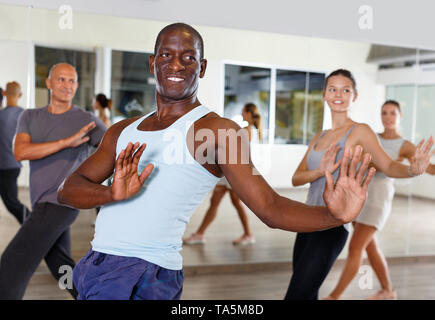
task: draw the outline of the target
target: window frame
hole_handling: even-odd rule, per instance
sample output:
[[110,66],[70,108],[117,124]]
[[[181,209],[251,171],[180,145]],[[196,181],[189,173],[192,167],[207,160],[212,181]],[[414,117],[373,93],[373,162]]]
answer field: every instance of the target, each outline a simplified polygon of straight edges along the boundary
[[[323,69],[307,68],[302,69],[301,67],[285,66],[274,64],[260,63],[228,59],[223,59],[221,62],[221,88],[219,114],[224,115],[225,101],[225,65],[231,65],[253,67],[266,69],[270,69],[271,72],[269,110],[269,115],[268,142],[263,144],[272,145],[277,145],[298,146],[302,145],[306,146],[306,139],[307,134],[306,130],[307,126],[307,120],[308,100],[306,99],[304,107],[304,144],[275,144],[276,100],[276,82],[277,70],[290,71],[303,72],[308,74],[311,73],[321,73],[327,76],[328,70]],[[309,77],[306,77],[306,82],[309,81]],[[308,91],[306,86],[306,96]],[[324,112],[323,117],[326,116]]]

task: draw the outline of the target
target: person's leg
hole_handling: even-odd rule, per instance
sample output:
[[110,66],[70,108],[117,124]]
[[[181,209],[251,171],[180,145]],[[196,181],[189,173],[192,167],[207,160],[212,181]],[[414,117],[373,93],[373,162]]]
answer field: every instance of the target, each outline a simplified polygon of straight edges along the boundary
[[224,185],[218,185],[214,188],[210,203],[210,205],[200,225],[196,232],[189,237],[183,240],[185,244],[204,243],[204,234],[206,230],[215,218],[217,214],[217,210],[220,203],[227,189]]
[[0,170],[0,195],[5,205],[8,210],[17,220],[21,225],[29,213],[31,211],[21,203],[18,199],[18,194],[17,179],[21,170],[18,168],[16,169]]
[[318,232],[305,233],[302,245],[304,250],[298,250],[297,255],[297,261],[295,261],[293,273],[287,292],[284,299],[287,300],[314,300],[318,299],[318,291],[336,259],[345,245],[348,234],[348,231],[342,226]]
[[233,241],[233,244],[237,245],[238,244],[250,244],[255,242],[255,238],[254,238],[250,228],[247,214],[245,208],[244,208],[242,203],[238,196],[231,190],[229,190],[231,200],[238,213],[239,217],[241,221],[244,232],[242,236],[239,238]]
[[379,245],[378,245],[376,237],[373,237],[366,249],[369,261],[380,283],[382,290],[375,295],[369,298],[374,299],[393,299],[397,298],[396,291],[393,289],[391,280],[389,274],[388,269],[388,265],[386,260]]
[[41,203],[35,205],[33,212],[18,231],[3,253],[0,262],[0,299],[21,299],[24,295],[27,285],[36,269],[41,261],[59,237],[73,222],[77,218],[78,210],[72,210],[68,208],[60,206],[53,206],[58,208],[54,213],[49,203]]
[[286,300],[290,300],[292,296],[292,292],[294,292],[298,286],[296,282],[296,277],[294,280],[293,278],[294,274],[294,270],[297,270],[299,262],[301,261],[301,258],[304,252],[310,241],[310,233],[297,233],[293,249],[292,262],[292,267],[293,273],[291,277],[290,278],[290,283],[285,296],[284,299]]
[[[71,249],[70,228],[68,227],[60,236],[53,245],[49,251],[44,258],[49,269],[58,282],[63,275],[61,267],[68,266],[72,271],[75,267],[75,263],[71,256]],[[70,294],[76,299],[77,297],[77,292],[74,286],[71,288],[66,287]]]
[[252,236],[252,233],[250,228],[247,214],[245,209],[241,201],[235,193],[231,190],[229,190],[231,200],[238,213],[239,217],[241,221],[244,232],[244,235],[251,236]]
[[204,235],[205,232],[208,227],[215,218],[217,214],[217,210],[220,203],[227,190],[228,189],[224,186],[217,185],[214,190],[211,198],[210,205],[210,206],[205,215],[201,224],[198,229],[196,233],[199,234]]
[[364,250],[372,239],[377,229],[375,227],[359,223],[354,223],[354,232],[351,239],[349,246],[349,250],[347,260],[338,283],[334,289],[329,296],[328,299],[339,299],[345,290],[356,275],[362,263]]

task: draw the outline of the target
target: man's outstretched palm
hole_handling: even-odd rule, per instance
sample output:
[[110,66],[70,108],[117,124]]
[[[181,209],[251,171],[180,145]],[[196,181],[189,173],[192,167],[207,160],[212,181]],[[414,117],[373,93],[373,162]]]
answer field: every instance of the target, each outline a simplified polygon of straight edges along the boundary
[[339,176],[334,186],[333,177],[329,171],[325,172],[326,183],[325,190],[323,195],[326,205],[333,216],[344,223],[350,222],[356,218],[362,209],[366,198],[368,186],[375,172],[374,168],[370,169],[365,179],[364,176],[370,162],[371,158],[369,154],[365,155],[363,163],[358,170],[356,169],[361,157],[362,148],[357,145],[349,167],[350,150],[346,147],[341,163]]
[[145,148],[145,144],[140,145],[137,141],[134,145],[130,142],[124,150],[122,150],[117,159],[115,165],[115,171],[113,181],[111,187],[113,200],[118,201],[127,199],[135,195],[141,188],[145,181],[151,173],[153,169],[153,164],[148,164],[139,176],[137,171],[140,158]]

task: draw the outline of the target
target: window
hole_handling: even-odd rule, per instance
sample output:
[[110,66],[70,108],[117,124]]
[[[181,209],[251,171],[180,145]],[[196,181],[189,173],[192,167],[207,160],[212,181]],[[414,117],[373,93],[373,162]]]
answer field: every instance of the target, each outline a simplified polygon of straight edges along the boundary
[[49,71],[52,66],[57,63],[64,62],[68,63],[74,66],[77,70],[79,86],[72,103],[89,111],[92,110],[92,101],[94,94],[94,81],[96,66],[96,53],[77,50],[53,48],[39,46],[35,46],[35,105],[38,107],[42,107],[49,104],[49,93],[46,87],[45,81],[48,76]]
[[285,70],[277,70],[276,75],[276,103],[275,126],[275,143],[286,144],[308,144],[317,133],[322,130],[323,120],[323,112],[322,91],[324,79],[324,74]]
[[241,112],[243,107],[247,103],[254,103],[259,109],[261,116],[262,130],[263,132],[262,143],[268,142],[269,105],[270,99],[271,73],[271,69],[233,65],[225,65],[225,91],[224,112],[224,116],[233,120],[243,127]]
[[123,119],[137,116],[148,113],[156,108],[155,95],[155,82],[154,77],[149,70],[149,56],[152,54],[122,51],[112,50],[111,90],[113,117],[114,122]]
[[392,99],[396,100],[400,103],[402,112],[401,127],[403,137],[417,143],[422,139],[427,139],[435,134],[433,123],[433,119],[435,119],[435,85],[394,85],[390,86],[387,86],[386,95],[387,99]]
[[435,119],[435,85],[423,85],[418,87],[418,100],[416,112],[416,123],[415,142],[418,143],[422,138],[427,139],[431,136],[435,136],[435,132],[433,120]]
[[415,92],[415,85],[394,85],[386,87],[386,100],[393,99],[400,103],[402,113],[401,126],[401,133],[405,139],[412,140],[413,138],[413,115]]
[[[229,64],[225,64],[225,89],[224,116],[241,122],[241,110],[245,103],[252,102],[258,106],[262,117],[263,133],[263,143],[288,144],[308,144],[315,135],[322,130],[323,122],[323,110],[322,93],[325,76],[323,73],[318,73],[270,68],[253,67]],[[274,118],[271,123],[270,115]]]

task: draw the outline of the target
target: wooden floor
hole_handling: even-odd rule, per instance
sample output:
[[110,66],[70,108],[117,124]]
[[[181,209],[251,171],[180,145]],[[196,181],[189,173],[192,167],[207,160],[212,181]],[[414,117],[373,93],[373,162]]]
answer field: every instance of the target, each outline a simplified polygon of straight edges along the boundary
[[[207,241],[206,245],[184,246],[182,252],[185,269],[185,282],[182,299],[283,299],[291,273],[291,258],[294,233],[270,229],[248,210],[252,228],[257,240],[256,244],[244,247],[234,247],[230,242],[241,234],[241,226],[235,210],[232,206],[227,194],[223,200],[216,220],[207,231]],[[379,233],[378,238],[389,261],[392,280],[399,295],[399,299],[435,299],[435,209],[435,201],[397,196],[394,201],[393,212],[384,229]],[[32,279],[26,292],[25,299],[71,299],[66,291],[59,289],[57,283],[48,271],[43,261]],[[77,261],[88,251],[93,234],[93,222],[95,218],[95,210],[83,210],[71,228],[73,258]],[[2,252],[19,228],[18,224],[0,202],[0,252]],[[348,251],[345,247],[320,291],[320,296],[326,296],[337,281]],[[344,296],[345,299],[361,299],[375,292],[380,287],[373,275],[373,289],[360,289],[359,284],[361,274],[353,282]],[[197,228],[208,206],[210,194],[194,213],[184,235],[190,234]],[[299,201],[305,201],[306,190],[287,189],[278,191],[283,195]],[[29,203],[28,190],[20,190],[20,199],[25,203]]]

